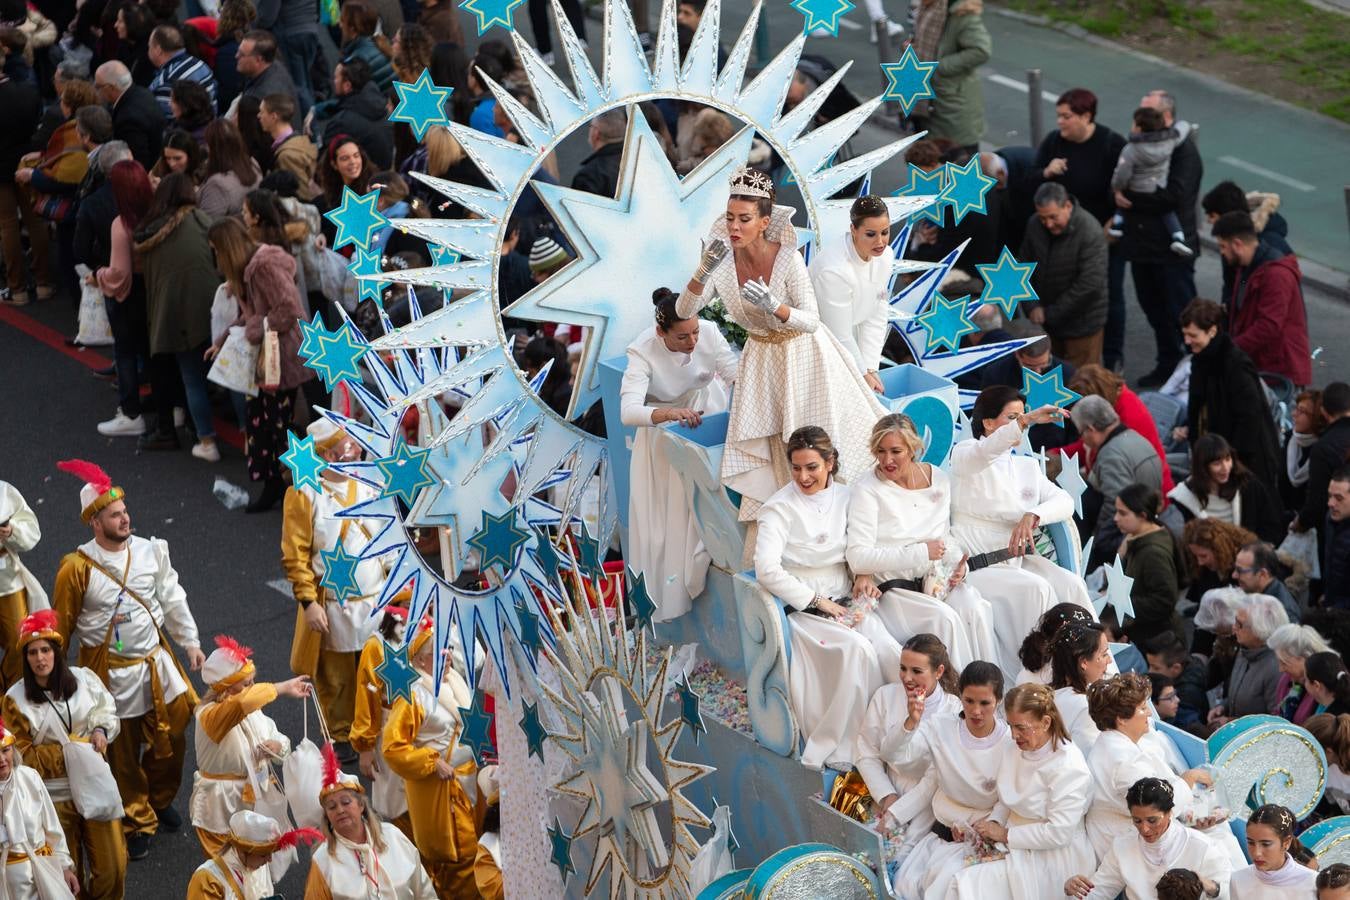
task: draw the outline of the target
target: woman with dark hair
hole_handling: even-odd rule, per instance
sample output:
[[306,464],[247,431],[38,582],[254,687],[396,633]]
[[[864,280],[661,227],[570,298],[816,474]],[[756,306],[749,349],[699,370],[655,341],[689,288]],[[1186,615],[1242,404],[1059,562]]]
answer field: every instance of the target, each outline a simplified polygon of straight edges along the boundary
[[1123,892],[1126,900],[1151,900],[1162,895],[1162,881],[1176,870],[1185,870],[1195,876],[1203,897],[1216,898],[1228,890],[1233,864],[1222,850],[1204,836],[1174,820],[1174,810],[1178,798],[1186,801],[1190,788],[1171,779],[1142,777],[1130,785],[1122,797],[1132,828],[1115,837],[1101,856],[1100,863],[1093,875],[1075,875],[1064,884],[1063,893],[1069,897],[1111,900]]
[[474,103],[468,122],[470,127],[485,134],[500,138],[506,137],[496,123],[494,117],[497,102],[484,79],[489,79],[500,85],[505,77],[505,70],[499,60],[490,54],[485,54],[481,49],[470,64],[467,74],[467,86]]
[[228,216],[237,216],[241,211],[245,195],[257,186],[262,176],[261,170],[248,153],[238,128],[227,119],[215,119],[206,127],[205,134],[208,153],[203,180],[199,189],[199,208],[206,214],[218,219]]
[[1173,633],[1184,644],[1184,626],[1176,607],[1187,578],[1185,558],[1172,534],[1159,520],[1161,499],[1157,491],[1145,485],[1134,483],[1120,490],[1115,499],[1114,523],[1124,537],[1119,552],[1124,562],[1125,574],[1133,580],[1130,596],[1134,612],[1133,618],[1123,624],[1132,643],[1143,645],[1165,631]]
[[1052,678],[1049,686],[1054,690],[1055,702],[1067,730],[1076,746],[1086,755],[1098,737],[1099,731],[1089,712],[1087,691],[1090,686],[1102,678],[1112,666],[1113,660],[1106,631],[1100,624],[1092,623],[1071,623],[1063,627],[1055,636],[1052,652]]
[[900,680],[901,649],[871,608],[878,591],[868,578],[853,578],[845,560],[848,487],[836,482],[840,457],[829,435],[819,427],[809,426],[793,431],[786,446],[793,479],[760,506],[754,549],[755,577],[760,585],[788,607],[792,656],[789,684],[790,701],[803,741],[801,764],[811,768],[830,767],[846,772],[853,764],[854,742],[872,694],[884,683]]
[[889,289],[894,259],[890,246],[891,216],[885,200],[874,194],[855,199],[849,209],[850,228],[848,234],[831,236],[817,247],[808,269],[820,308],[821,321],[847,351],[873,390],[882,394],[883,388],[878,376],[882,350],[888,330]]
[[363,0],[349,0],[341,8],[339,23],[342,41],[339,59],[346,60],[354,57],[362,59],[369,65],[371,77],[381,94],[389,94],[396,74],[390,62],[392,51],[388,38],[379,32],[380,20],[375,11]]
[[1315,897],[1317,872],[1297,862],[1296,858],[1306,852],[1295,835],[1298,821],[1290,810],[1279,805],[1267,804],[1256,809],[1248,818],[1246,830],[1247,850],[1253,864],[1234,872],[1229,885],[1229,897],[1233,900],[1303,900]]
[[1036,527],[1073,518],[1074,503],[1067,493],[1047,478],[1033,458],[1013,454],[1029,427],[1061,420],[1070,413],[1049,405],[1028,413],[1023,396],[1014,388],[995,384],[982,390],[971,413],[971,438],[959,442],[953,450],[950,469],[952,488],[952,536],[975,564],[966,579],[1000,612],[998,661],[1009,676],[1021,669],[1017,655],[1022,639],[1033,630],[1043,613],[1057,602],[1073,602],[1092,612],[1085,585],[1076,574],[1037,555],[1033,547]]
[[1315,713],[1325,713],[1335,715],[1350,713],[1350,673],[1340,656],[1334,652],[1325,651],[1312,654],[1305,662],[1304,685],[1316,703]]
[[132,252],[133,236],[149,209],[153,193],[145,169],[137,161],[126,159],[114,164],[108,175],[117,212],[110,229],[108,265],[99,268],[93,275],[104,297],[113,336],[119,406],[115,417],[97,425],[100,434],[107,436],[140,436],[146,431],[141,409],[139,360],[149,355],[149,338],[147,321],[145,284],[140,269],[140,260]]
[[[326,213],[341,206],[344,187],[358,194],[368,194],[375,166],[360,144],[352,136],[341,134],[330,140],[324,154],[324,159],[318,168],[318,179],[322,194],[318,200],[320,211]],[[336,237],[336,227],[325,217],[322,222],[323,234],[330,247]]]
[[29,615],[19,626],[17,643],[8,652],[22,654],[23,679],[11,686],[3,698],[3,722],[15,737],[15,746],[23,757],[23,763],[41,775],[60,821],[82,893],[95,897],[122,897],[127,857],[121,821],[87,821],[80,816],[72,799],[62,745],[71,740],[87,741],[94,751],[103,754],[120,729],[115,700],[97,674],[86,668],[69,666],[65,660],[64,641],[58,629],[56,612],[46,609]]
[[205,159],[203,147],[190,133],[174,127],[165,134],[160,157],[148,173],[151,185],[157,187],[160,181],[169,174],[177,172],[185,174],[195,183],[202,170]]
[[1260,481],[1234,455],[1232,447],[1222,435],[1211,432],[1200,437],[1192,443],[1190,474],[1186,480],[1172,489],[1168,496],[1177,506],[1186,521],[1196,518],[1212,518],[1245,528],[1255,533],[1263,540],[1276,544],[1282,539],[1286,531],[1277,500],[1270,487]]
[[158,23],[148,7],[140,2],[127,2],[118,8],[115,21],[115,32],[119,41],[119,59],[128,67],[134,83],[148,88],[158,69],[148,58],[149,35]]
[[627,363],[620,389],[620,418],[624,426],[637,428],[630,459],[627,555],[630,568],[636,573],[645,573],[648,592],[656,605],[655,621],[669,620],[689,611],[691,600],[702,591],[709,559],[682,485],[665,454],[665,440],[654,427],[673,422],[687,428],[697,427],[705,416],[726,410],[729,390],[737,375],[738,359],[715,323],[698,317],[680,318],[675,313],[677,294],[664,287],[653,292],[655,325],[641,333],[626,349]]
[[429,70],[433,82],[442,87],[449,87],[453,89],[450,100],[451,119],[460,125],[467,125],[473,108],[473,101],[469,91],[467,82],[469,59],[460,43],[439,41],[432,49]]
[[1089,611],[1074,603],[1058,603],[1044,613],[1033,630],[1027,634],[1018,651],[1018,657],[1022,667],[1016,678],[1015,684],[1034,683],[1049,684],[1052,677],[1053,638],[1063,626],[1071,622],[1094,623],[1095,619]]
[[188,133],[199,143],[204,143],[205,128],[216,118],[216,110],[209,94],[203,84],[186,79],[178,79],[171,83],[170,105],[172,116],[171,122],[172,126]]
[[1251,358],[1222,331],[1228,317],[1224,307],[1215,301],[1198,298],[1187,305],[1180,317],[1182,337],[1193,358],[1189,383],[1188,424],[1175,435],[1195,443],[1203,434],[1216,433],[1226,438],[1248,469],[1265,485],[1275,485],[1282,467],[1276,429],[1261,379]]
[[[262,127],[259,117],[262,106],[261,98],[250,94],[243,94],[238,98],[235,122],[249,154],[264,173],[274,171],[278,166],[277,156],[272,147],[272,138]],[[290,144],[290,138],[285,143]]]

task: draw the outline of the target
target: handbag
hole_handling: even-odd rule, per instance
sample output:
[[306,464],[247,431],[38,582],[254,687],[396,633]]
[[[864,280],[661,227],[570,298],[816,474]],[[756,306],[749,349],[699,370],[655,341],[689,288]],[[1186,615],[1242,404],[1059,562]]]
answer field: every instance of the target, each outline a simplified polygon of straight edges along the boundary
[[[319,798],[323,785],[323,758],[320,750],[308,737],[308,721],[309,703],[304,705],[302,739],[282,763],[285,796],[295,823],[299,827],[321,828],[324,817]],[[312,692],[309,699],[313,701],[318,718],[320,732],[325,742],[332,741],[316,699]]]
[[125,812],[116,782],[106,759],[88,744],[81,741],[72,741],[67,736],[63,742],[62,748],[73,804],[83,819],[88,821],[109,822],[121,820]]
[[114,344],[114,340],[106,308],[104,295],[97,284],[89,284],[85,279],[90,271],[86,266],[80,265],[75,268],[81,282],[81,297],[78,315],[78,329],[76,341],[85,346],[105,346]]
[[208,380],[229,389],[251,397],[259,393],[256,375],[260,348],[248,342],[243,326],[230,326],[228,334],[207,375]]
[[270,328],[266,317],[263,319],[263,334],[259,364],[258,385],[259,390],[274,391],[279,390],[281,383],[281,360],[278,334]]

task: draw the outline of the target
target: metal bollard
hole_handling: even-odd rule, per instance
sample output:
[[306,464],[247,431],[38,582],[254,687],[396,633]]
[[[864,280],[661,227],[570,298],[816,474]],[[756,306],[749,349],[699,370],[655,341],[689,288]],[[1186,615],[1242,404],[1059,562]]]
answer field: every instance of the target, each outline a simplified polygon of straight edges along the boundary
[[1027,69],[1027,75],[1029,111],[1030,144],[1034,147],[1039,146],[1044,133],[1043,108],[1041,95],[1042,73],[1041,69]]

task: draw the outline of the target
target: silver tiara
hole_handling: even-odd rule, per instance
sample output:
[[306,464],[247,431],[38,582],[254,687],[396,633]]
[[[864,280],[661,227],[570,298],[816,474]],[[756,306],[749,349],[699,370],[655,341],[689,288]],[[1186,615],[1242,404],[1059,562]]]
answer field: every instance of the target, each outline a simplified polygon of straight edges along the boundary
[[742,166],[735,171],[730,180],[731,194],[743,196],[772,199],[774,195],[774,188],[772,179],[764,173],[749,167]]

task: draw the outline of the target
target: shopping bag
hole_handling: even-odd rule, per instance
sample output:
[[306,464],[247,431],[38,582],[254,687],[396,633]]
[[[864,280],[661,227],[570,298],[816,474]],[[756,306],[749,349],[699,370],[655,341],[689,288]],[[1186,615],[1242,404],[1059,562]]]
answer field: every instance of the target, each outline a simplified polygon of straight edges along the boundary
[[256,373],[260,347],[247,342],[244,326],[232,326],[207,375],[208,380],[228,389],[250,396],[255,396],[258,392]]
[[228,282],[222,282],[218,287],[213,298],[210,314],[210,334],[213,342],[219,340],[239,317],[239,303],[230,289]]
[[112,345],[114,341],[103,295],[97,284],[89,284],[85,279],[90,270],[86,266],[81,265],[76,267],[81,286],[81,298],[78,316],[78,332],[75,341],[85,346],[103,346]]
[[258,381],[258,386],[261,390],[274,391],[280,389],[281,379],[281,364],[278,334],[269,327],[266,317],[264,318]]
[[[308,737],[308,722],[309,704],[306,702],[303,717],[303,737],[283,763],[283,778],[286,798],[297,827],[321,828],[324,816],[318,797],[322,788],[323,761],[321,751]],[[329,739],[326,725],[319,710],[316,699],[311,694],[319,719],[320,733],[325,741]]]
[[1279,553],[1287,554],[1294,560],[1306,567],[1306,576],[1310,579],[1321,579],[1319,552],[1317,540],[1317,531],[1311,528],[1303,532],[1289,532],[1278,548]]
[[87,743],[72,740],[64,744],[62,748],[73,804],[84,820],[104,822],[118,821],[123,817],[124,811],[118,787],[107,761]]

